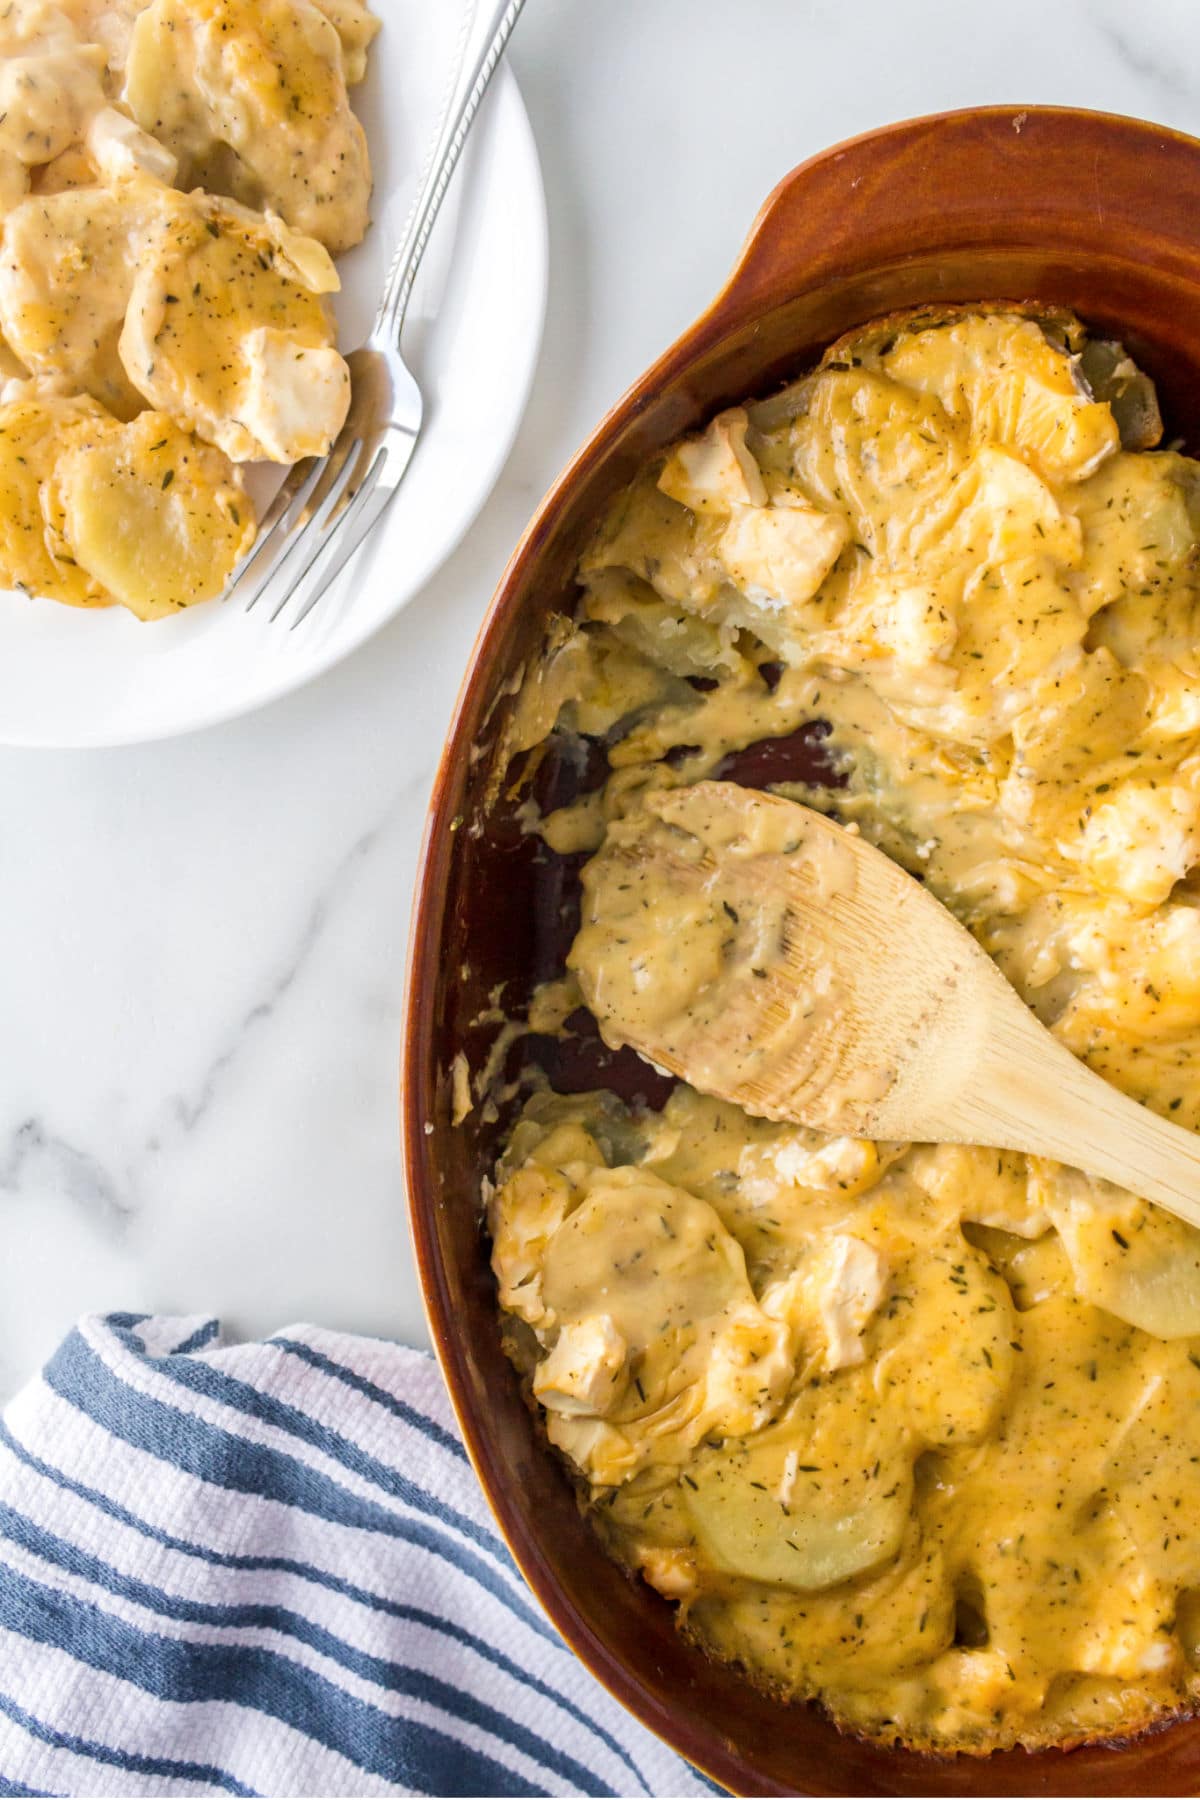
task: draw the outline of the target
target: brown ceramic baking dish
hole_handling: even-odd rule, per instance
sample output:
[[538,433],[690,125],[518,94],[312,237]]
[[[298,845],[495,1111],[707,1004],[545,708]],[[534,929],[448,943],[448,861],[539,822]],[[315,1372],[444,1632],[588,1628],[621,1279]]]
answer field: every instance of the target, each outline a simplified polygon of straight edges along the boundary
[[[1141,121],[1066,109],[1007,107],[907,121],[838,146],[792,171],[764,204],[730,279],[712,306],[621,399],[550,492],[504,574],[468,669],[432,801],[412,937],[403,1108],[413,1232],[432,1330],[472,1459],[514,1555],[549,1615],[586,1664],[637,1716],[726,1787],[743,1794],[1194,1794],[1200,1790],[1200,1720],[1186,1719],[1119,1745],[941,1760],[843,1737],[816,1709],[775,1702],[680,1639],[665,1601],[610,1563],[579,1511],[567,1475],[545,1447],[500,1346],[495,1297],[480,1220],[480,1179],[492,1165],[499,1126],[476,1108],[458,1129],[451,1123],[450,1063],[461,1050],[477,1069],[495,1036],[494,990],[513,1012],[561,957],[574,903],[575,869],[521,833],[510,799],[487,800],[497,737],[518,671],[539,654],[547,613],[572,609],[572,563],[604,503],[646,456],[726,403],[769,392],[849,327],[903,306],[987,299],[1029,299],[1073,309],[1099,332],[1118,336],[1159,384],[1169,436],[1200,452],[1200,142]],[[550,1073],[559,1085],[639,1085],[629,1065],[569,1067],[550,1056]],[[595,775],[576,760],[538,775],[559,803]],[[764,781],[789,772],[768,757],[740,778]],[[800,763],[814,748],[791,746]]]

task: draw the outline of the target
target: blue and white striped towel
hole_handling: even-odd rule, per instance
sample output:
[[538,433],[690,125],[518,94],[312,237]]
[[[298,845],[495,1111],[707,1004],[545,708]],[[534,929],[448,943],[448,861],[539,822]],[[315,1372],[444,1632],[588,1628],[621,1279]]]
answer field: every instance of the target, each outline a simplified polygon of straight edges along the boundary
[[8,1406],[0,1426],[0,1795],[262,1794],[267,1795],[694,1795],[716,1790],[631,1718],[586,1672],[543,1617],[498,1537],[460,1443],[435,1363],[397,1345],[298,1326],[260,1343],[223,1347],[215,1319],[114,1316],[85,1318],[35,1381]]

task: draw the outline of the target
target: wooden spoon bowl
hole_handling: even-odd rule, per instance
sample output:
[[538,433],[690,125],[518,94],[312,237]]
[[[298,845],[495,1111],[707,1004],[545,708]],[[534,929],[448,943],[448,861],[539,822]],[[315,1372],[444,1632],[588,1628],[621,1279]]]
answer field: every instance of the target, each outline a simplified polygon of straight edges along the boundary
[[[512,1551],[551,1618],[598,1678],[646,1723],[725,1786],[743,1794],[1193,1794],[1200,1790],[1200,1722],[1187,1718],[1119,1744],[942,1760],[843,1736],[816,1708],[779,1702],[682,1640],[667,1602],[613,1566],[581,1514],[564,1468],[548,1452],[503,1353],[478,1196],[505,1122],[476,1110],[454,1126],[451,1069],[459,1052],[478,1070],[497,1036],[491,993],[501,983],[504,1008],[517,1013],[538,980],[559,972],[578,912],[578,865],[523,835],[493,763],[515,677],[540,654],[549,613],[573,610],[573,562],[605,502],[650,454],[724,405],[771,388],[814,362],[825,345],[850,327],[904,306],[1009,299],[1072,308],[1099,333],[1119,336],[1160,387],[1168,434],[1200,450],[1200,142],[1144,122],[1063,108],[988,108],[907,122],[837,146],[789,174],[764,205],[725,290],[617,405],[551,490],[507,568],[475,649],[435,786],[414,919],[402,1099],[413,1232],[430,1322],[468,1448]],[[659,1102],[668,1088],[630,1053],[613,1055],[586,1031],[571,1043],[542,1046],[553,1080],[562,1088],[598,1085]],[[753,786],[822,772],[820,728],[810,727],[790,739],[751,748],[718,773]],[[541,799],[560,803],[604,777],[603,745],[542,768],[536,778]]]

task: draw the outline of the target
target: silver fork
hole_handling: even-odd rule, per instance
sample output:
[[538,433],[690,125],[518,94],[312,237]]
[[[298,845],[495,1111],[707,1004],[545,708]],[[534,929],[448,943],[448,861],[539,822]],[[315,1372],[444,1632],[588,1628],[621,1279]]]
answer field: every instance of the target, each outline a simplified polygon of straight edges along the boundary
[[256,541],[237,570],[225,597],[243,595],[247,612],[266,595],[274,622],[303,587],[303,597],[290,628],[300,625],[377,522],[397,490],[417,445],[423,417],[422,391],[400,352],[401,334],[416,275],[461,150],[526,0],[498,0],[477,61],[456,91],[464,98],[447,112],[428,175],[403,240],[393,259],[375,321],[366,343],[348,356],[352,397],[346,422],[327,455],[295,464],[262,519]]

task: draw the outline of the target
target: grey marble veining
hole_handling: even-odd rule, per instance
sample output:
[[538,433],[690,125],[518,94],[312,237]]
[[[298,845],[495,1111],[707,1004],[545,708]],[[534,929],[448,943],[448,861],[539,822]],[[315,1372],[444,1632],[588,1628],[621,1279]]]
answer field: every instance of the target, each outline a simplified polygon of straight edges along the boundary
[[1193,111],[1200,103],[1200,16],[1188,0],[1167,0],[1144,15],[1140,9],[1114,0],[1100,0],[1089,15],[1101,40],[1109,45],[1121,65],[1139,82],[1158,90],[1165,102]]
[[90,1153],[77,1148],[49,1130],[42,1120],[31,1116],[19,1122],[0,1157],[0,1194],[12,1195],[53,1185],[67,1198],[72,1207],[115,1241],[123,1237],[134,1209],[124,1187]]

